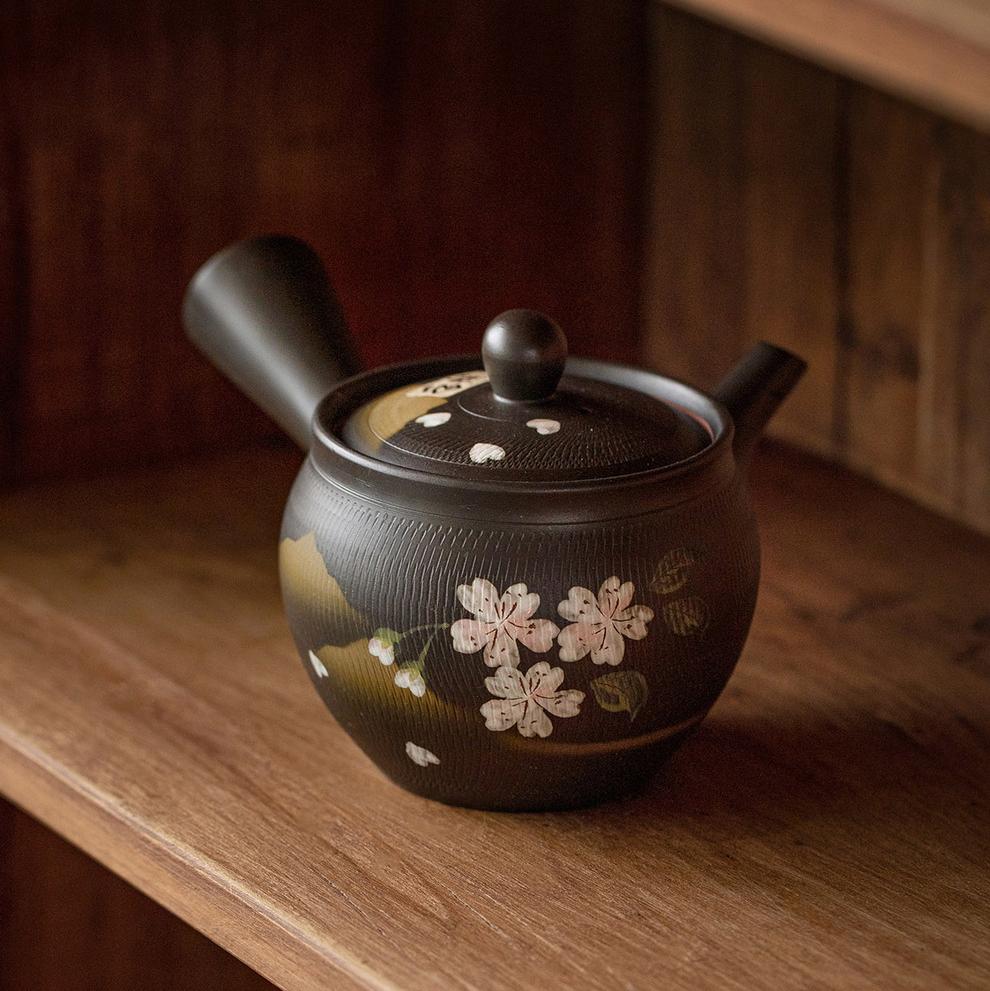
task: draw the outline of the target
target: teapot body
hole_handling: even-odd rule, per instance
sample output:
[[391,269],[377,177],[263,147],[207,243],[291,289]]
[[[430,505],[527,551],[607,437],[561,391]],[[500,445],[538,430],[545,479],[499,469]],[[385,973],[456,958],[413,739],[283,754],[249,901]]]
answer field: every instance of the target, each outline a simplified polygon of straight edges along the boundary
[[405,506],[387,495],[338,483],[310,456],[298,476],[284,515],[280,547],[281,583],[290,629],[312,684],[344,730],[389,777],[411,791],[452,804],[497,810],[544,810],[582,806],[635,789],[700,722],[720,694],[740,655],[753,614],[759,578],[758,535],[746,492],[726,444],[720,459],[699,470],[677,500],[614,515],[606,507],[591,520],[554,522],[551,507],[539,522],[512,519],[512,510],[474,503]]
[[530,310],[506,310],[485,328],[478,355],[409,362],[361,374],[338,301],[316,252],[296,238],[270,234],[231,245],[210,258],[193,277],[183,304],[183,319],[192,342],[309,453],[285,510],[279,553],[283,597],[292,634],[312,683],[341,726],[386,774],[411,791],[453,804],[503,810],[540,810],[581,806],[636,788],[704,717],[726,684],[746,640],[759,582],[759,538],[743,480],[755,441],[806,368],[801,358],[763,341],[753,346],[710,395],[647,370],[568,356],[565,333],[548,317]]

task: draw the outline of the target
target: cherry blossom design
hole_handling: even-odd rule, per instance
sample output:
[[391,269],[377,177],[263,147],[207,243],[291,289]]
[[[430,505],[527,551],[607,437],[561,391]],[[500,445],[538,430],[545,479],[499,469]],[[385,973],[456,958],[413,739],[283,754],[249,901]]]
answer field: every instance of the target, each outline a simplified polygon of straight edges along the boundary
[[376,657],[387,667],[391,664],[395,664],[395,645],[396,641],[390,639],[384,635],[372,637],[368,642],[368,652],[372,657]]
[[490,461],[500,461],[504,459],[506,455],[505,449],[497,445],[489,443],[476,443],[470,448],[469,455],[471,461],[477,464],[483,464]]
[[541,653],[550,650],[559,628],[549,620],[532,618],[540,603],[540,595],[528,591],[526,584],[521,583],[512,585],[500,596],[495,586],[488,579],[475,578],[471,585],[458,585],[457,597],[465,609],[476,617],[472,620],[462,619],[454,622],[450,628],[454,650],[468,654],[483,650],[485,663],[491,667],[517,667],[519,662],[518,640],[534,652]]
[[486,728],[493,731],[503,731],[515,725],[522,736],[545,738],[553,732],[553,725],[548,713],[561,718],[577,716],[586,693],[576,690],[558,690],[564,678],[563,670],[544,661],[534,665],[524,674],[516,668],[507,666],[499,667],[494,676],[485,679],[486,688],[495,698],[483,704],[480,709],[485,718]]
[[440,763],[439,758],[429,750],[410,741],[405,743],[405,751],[410,760],[422,767],[426,767],[432,764],[435,765]]
[[393,680],[395,685],[400,688],[408,689],[414,696],[421,697],[425,695],[427,686],[420,670],[413,666],[407,666],[397,670]]
[[618,665],[623,659],[625,648],[624,639],[641,640],[647,636],[647,625],[654,617],[653,609],[643,605],[630,605],[636,588],[632,582],[621,582],[617,576],[611,576],[601,585],[597,597],[588,589],[581,587],[572,587],[566,600],[558,605],[560,616],[572,622],[559,633],[559,660],[566,662],[578,661],[590,652],[594,664]]

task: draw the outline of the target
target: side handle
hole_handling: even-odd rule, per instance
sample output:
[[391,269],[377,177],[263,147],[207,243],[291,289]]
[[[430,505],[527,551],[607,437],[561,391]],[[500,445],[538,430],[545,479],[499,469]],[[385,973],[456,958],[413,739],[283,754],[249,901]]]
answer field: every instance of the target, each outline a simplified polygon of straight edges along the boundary
[[315,251],[299,239],[285,236],[266,236],[235,243],[210,258],[192,278],[183,303],[183,319],[188,337],[225,376],[267,413],[305,450],[309,448],[311,419],[318,403],[338,381],[359,371],[339,302]]

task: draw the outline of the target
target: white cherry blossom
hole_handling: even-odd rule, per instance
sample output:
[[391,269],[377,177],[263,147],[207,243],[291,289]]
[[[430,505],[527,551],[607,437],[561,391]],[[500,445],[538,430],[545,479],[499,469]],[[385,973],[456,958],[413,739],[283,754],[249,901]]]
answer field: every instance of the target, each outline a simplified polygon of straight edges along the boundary
[[575,690],[558,690],[564,678],[563,668],[553,668],[545,661],[534,665],[524,674],[516,668],[505,666],[499,668],[493,676],[485,679],[486,688],[495,698],[483,704],[480,710],[486,721],[485,726],[491,731],[503,731],[515,726],[523,737],[547,737],[553,732],[553,724],[548,714],[560,717],[578,716],[585,693]]
[[485,663],[491,667],[516,667],[519,662],[518,641],[536,653],[549,651],[559,628],[549,620],[532,618],[540,603],[540,595],[528,591],[526,584],[521,583],[512,585],[500,596],[495,586],[488,579],[475,578],[470,586],[461,584],[457,589],[457,596],[464,608],[476,618],[471,620],[462,619],[453,623],[450,629],[454,649],[462,653],[474,653],[483,649]]
[[394,644],[386,641],[378,637],[372,637],[368,643],[368,650],[371,655],[378,658],[382,665],[388,666],[394,663]]
[[429,750],[410,741],[405,743],[405,751],[410,760],[422,767],[426,767],[432,764],[435,765],[440,763],[439,758]]
[[408,667],[404,667],[397,670],[394,677],[394,682],[397,687],[406,688],[416,697],[422,697],[426,692],[427,688],[426,683],[420,671],[415,668]]
[[621,582],[617,576],[611,576],[601,585],[597,597],[588,589],[577,586],[569,590],[568,598],[559,604],[558,611],[563,618],[572,622],[560,632],[558,643],[560,648],[559,659],[565,662],[578,661],[590,652],[593,663],[617,665],[623,660],[625,648],[624,639],[641,640],[647,636],[647,625],[654,617],[653,609],[644,605],[630,605],[636,588],[632,582]]

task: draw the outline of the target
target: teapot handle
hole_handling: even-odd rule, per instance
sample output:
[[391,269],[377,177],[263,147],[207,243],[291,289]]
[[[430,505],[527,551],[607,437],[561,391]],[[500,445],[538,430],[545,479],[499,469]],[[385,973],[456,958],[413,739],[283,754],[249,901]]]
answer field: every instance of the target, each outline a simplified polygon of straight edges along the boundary
[[309,449],[312,416],[318,403],[336,383],[360,370],[339,303],[318,256],[307,244],[293,237],[272,235],[245,240],[221,250],[202,265],[189,284],[183,304],[183,319],[188,337],[219,370],[280,425],[302,449]]

